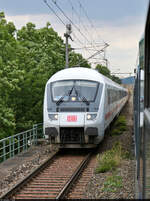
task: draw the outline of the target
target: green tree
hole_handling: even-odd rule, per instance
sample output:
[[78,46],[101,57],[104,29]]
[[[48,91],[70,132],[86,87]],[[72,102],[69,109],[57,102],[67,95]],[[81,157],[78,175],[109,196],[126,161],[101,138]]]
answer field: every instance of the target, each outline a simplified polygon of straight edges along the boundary
[[[34,123],[38,123],[43,121],[43,101],[45,85],[49,78],[55,73],[65,67],[65,45],[63,40],[58,35],[51,26],[49,22],[47,23],[45,27],[38,29],[36,27],[33,23],[29,22],[19,30],[17,30],[12,22],[6,22],[5,16],[2,11],[0,14],[0,84],[0,138],[6,137],[13,134],[30,128]],[[80,62],[82,62],[81,66],[86,67],[90,67],[89,63],[83,58],[81,54],[77,54],[73,51],[69,53],[70,66],[74,66]]]
[[89,63],[87,62],[88,61],[81,56],[83,55],[73,52],[72,51],[69,55],[69,65],[70,67],[75,66],[79,66],[89,68],[91,67]]
[[9,22],[8,24],[6,20],[3,12],[1,12],[0,15],[0,50],[1,48],[0,55],[0,138],[4,137],[5,136],[6,137],[13,134],[15,130],[16,126],[15,117],[16,114],[14,108],[14,104],[13,98],[15,95],[20,89],[18,86],[18,82],[19,82],[21,78],[19,75],[23,73],[23,72],[19,70],[19,66],[17,64],[16,56],[17,42],[14,36],[16,31],[14,24]]
[[96,70],[98,70],[98,72],[111,79],[111,77],[110,70],[105,66],[99,64],[96,66]]
[[46,27],[40,29],[36,29],[34,24],[30,23],[29,22],[26,26],[22,27],[22,29],[17,32],[17,39],[21,47],[21,51],[18,52],[20,60],[21,68],[25,70],[24,80],[20,84],[22,90],[18,94],[17,101],[21,97],[20,103],[17,107],[17,115],[16,119],[17,123],[17,130],[22,130],[26,129],[36,123],[42,122],[43,106],[43,100],[45,84],[50,77],[59,70],[63,69],[65,65],[65,46],[62,39],[58,35],[50,26],[48,22]]
[[119,84],[121,84],[121,82],[120,78],[114,75],[113,74],[111,79],[115,82]]
[[111,75],[111,73],[109,69],[105,66],[103,66],[99,64],[96,66],[96,70],[100,73],[109,78],[115,82],[119,84],[121,84],[121,82],[120,78],[114,75]]

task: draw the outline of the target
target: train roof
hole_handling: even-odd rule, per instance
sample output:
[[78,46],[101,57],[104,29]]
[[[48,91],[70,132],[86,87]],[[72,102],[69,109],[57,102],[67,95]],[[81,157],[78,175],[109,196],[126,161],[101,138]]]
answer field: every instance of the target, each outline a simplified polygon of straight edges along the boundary
[[74,79],[85,80],[96,81],[102,83],[106,83],[120,88],[124,88],[123,87],[116,83],[111,80],[105,76],[101,74],[97,71],[93,69],[89,68],[81,67],[73,67],[71,68],[64,69],[60,71],[59,71],[52,76],[48,81],[47,83],[62,80],[67,80]]

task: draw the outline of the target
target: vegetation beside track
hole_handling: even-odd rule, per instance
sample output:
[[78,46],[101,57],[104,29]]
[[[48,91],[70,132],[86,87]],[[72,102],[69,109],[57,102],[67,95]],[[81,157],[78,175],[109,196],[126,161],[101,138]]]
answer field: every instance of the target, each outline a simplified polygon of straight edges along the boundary
[[110,133],[111,136],[116,135],[124,134],[122,133],[127,130],[127,125],[125,116],[122,115],[121,114],[115,122],[111,132]]
[[111,139],[111,146],[101,153],[97,155],[97,166],[95,170],[95,174],[100,176],[101,179],[101,173],[104,177],[105,174],[105,178],[103,183],[102,184],[100,192],[105,194],[110,195],[113,193],[117,193],[122,191],[124,187],[123,188],[124,182],[124,177],[121,173],[121,168],[124,163],[133,159],[131,152],[132,151],[128,149],[130,148],[124,144],[129,142],[127,142],[123,141],[128,137],[129,128],[127,124],[128,124],[127,116],[121,115],[115,120],[116,121],[112,124],[111,131],[109,130],[107,134],[109,139]]
[[[121,161],[121,159],[127,156],[127,152],[123,150],[121,145],[120,142],[117,141],[110,150],[105,151],[102,155],[100,153],[97,157],[98,163],[98,165],[95,171],[96,173],[107,172],[107,171],[116,169],[116,167],[118,167]],[[113,126],[112,131],[110,131],[109,135],[112,136],[123,134],[124,130],[125,132],[127,128],[125,116],[119,116],[117,120],[114,122]]]
[[114,172],[112,176],[108,176],[106,179],[106,181],[105,181],[103,186],[102,189],[103,192],[115,192],[119,189],[117,188],[121,188],[123,187],[122,178],[123,177],[116,175]]
[[115,170],[116,168],[120,163],[121,159],[122,151],[120,143],[116,143],[113,147],[113,148],[103,153],[102,156],[100,153],[97,157],[98,163],[98,165],[95,171],[97,173],[103,173],[111,170]]

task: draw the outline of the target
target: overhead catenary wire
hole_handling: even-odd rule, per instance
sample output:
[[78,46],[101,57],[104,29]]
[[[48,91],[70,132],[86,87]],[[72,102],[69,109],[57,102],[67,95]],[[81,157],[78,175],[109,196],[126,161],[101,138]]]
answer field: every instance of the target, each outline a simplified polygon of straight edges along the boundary
[[[66,27],[66,26],[65,22],[61,19],[54,9],[47,3],[47,0],[43,0],[44,2],[47,6],[56,16],[65,27]],[[78,40],[80,44],[84,45],[84,42],[83,44],[73,32],[74,37]],[[88,51],[88,50],[87,49],[87,51]],[[89,51],[89,53],[90,53],[90,52]]]
[[81,41],[74,33],[71,34],[75,37],[73,38],[77,38],[75,39],[81,44],[79,45],[83,45],[84,46],[80,49],[85,49],[89,52],[87,53],[90,53],[88,48],[87,47],[83,47],[86,45],[82,42]]
[[[96,35],[98,35],[99,38],[101,38],[99,34],[97,34],[97,31],[92,21],[88,15],[84,7],[81,3],[80,0],[78,0],[78,2],[84,13],[91,26],[95,31]],[[104,42],[102,43],[107,43],[102,39],[100,39]]]
[[[84,29],[91,39],[92,41],[91,45],[93,48],[94,49],[95,47],[95,51],[100,50],[97,48],[101,46],[99,45],[100,46],[94,45],[96,44],[95,40],[94,40],[92,35],[89,31],[89,30],[84,24],[81,17],[80,16],[73,5],[71,0],[68,0],[69,4],[71,5],[72,11],[72,17],[73,15],[73,10],[75,14],[79,19],[80,21],[82,26],[79,26]],[[94,27],[94,26],[92,22],[88,16],[86,11],[85,10],[84,8],[85,15],[88,20],[89,21],[91,26],[92,26],[93,29]],[[81,7],[83,11],[83,8],[82,4],[78,1],[80,8],[81,11]],[[103,44],[100,45],[102,46],[104,46],[105,42],[103,40]]]
[[66,26],[65,22],[63,22],[63,21],[58,15],[54,9],[47,3],[47,0],[43,0],[44,2],[50,10],[54,13],[64,26]]
[[[75,27],[84,38],[91,44],[92,44],[88,39],[81,31],[79,27],[70,19],[60,7],[55,0],[51,0],[61,12],[69,21],[74,27],[75,25]],[[43,0],[46,4],[52,11],[63,24],[65,27],[66,25],[62,20],[57,14],[54,10],[47,2],[47,0]],[[84,8],[79,0],[78,1],[80,6],[85,13],[85,15],[89,21],[92,27],[95,28],[92,22],[88,16]],[[70,2],[72,6],[72,8],[76,13],[76,15],[78,15],[77,12],[73,6],[71,2]],[[88,31],[86,27],[83,25],[86,30],[87,31]],[[105,45],[105,42],[104,43]]]
[[[102,52],[103,52],[107,45],[105,47],[100,50],[99,50],[95,53],[93,54],[89,57],[84,60],[88,60],[87,61],[95,56],[96,56]],[[75,66],[79,66],[85,61],[80,61],[82,62],[80,62]]]
[[[69,19],[69,21],[78,31],[85,39],[86,40],[87,40],[89,44],[91,44],[92,47],[92,44],[88,39],[81,31],[79,27],[69,18],[63,10],[57,3],[55,0],[51,0],[61,12],[68,21]],[[106,48],[107,45],[105,44],[108,44],[104,42]],[[95,51],[99,51],[96,49],[95,47]],[[94,49],[94,46],[93,47]]]
[[[61,22],[65,27],[66,27],[66,26],[65,22],[61,19],[53,8],[48,4],[47,0],[43,0],[44,2],[47,6],[56,16]],[[73,32],[74,37],[79,41],[79,43],[83,45],[83,44]]]
[[56,1],[52,0],[51,0],[62,13],[66,18],[68,21],[69,19],[69,21],[78,31],[87,41],[91,44],[91,43],[85,35],[81,32],[79,27],[70,19],[60,7],[57,3]]
[[[93,28],[97,36],[98,36],[98,38],[101,38],[100,35],[97,33],[97,30],[95,29],[95,27],[92,21],[88,15],[83,5],[81,4],[80,0],[78,0],[78,3],[79,3],[81,9],[82,8],[82,10],[90,24],[92,28]],[[109,45],[103,39],[101,39],[104,45],[105,44],[107,48]],[[108,60],[105,58],[105,52],[104,52],[104,60]],[[94,43],[94,47],[96,47]],[[95,42],[95,41],[94,41]],[[105,50],[104,51],[105,51]],[[108,63],[108,62],[107,63]]]
[[[86,41],[90,44],[91,44],[92,47],[91,48],[93,47],[93,52],[95,48],[96,54],[95,52],[94,56],[97,55],[97,52],[102,53],[100,52],[104,52],[103,51],[96,49],[99,47],[94,45],[93,46],[92,42],[90,42],[88,38],[82,33],[80,29],[73,21],[73,20],[70,19],[63,10],[57,3],[55,0],[51,0],[57,8],[66,19],[69,20],[69,21],[75,28],[83,37],[85,40]],[[66,27],[66,24],[62,19],[47,1],[48,0],[43,0],[44,2],[47,6],[56,16],[62,24]],[[84,50],[88,51],[89,54],[92,54],[89,51],[90,46],[88,49],[87,46],[78,38],[80,37],[78,37],[73,33],[72,33],[73,35],[81,46],[83,46],[82,49],[86,49]],[[94,29],[94,26],[88,17],[88,15],[86,15],[92,26]],[[105,46],[104,48],[106,48],[108,44],[104,42]],[[87,58],[88,60],[93,57],[93,55]],[[82,7],[83,10],[83,7],[81,3],[80,4],[80,8]],[[73,6],[72,4],[72,10],[75,10]],[[84,29],[87,30],[87,27],[86,29],[84,25]],[[73,42],[77,43],[74,41],[73,41]],[[74,49],[76,48],[71,48]],[[77,13],[76,14],[77,16]]]
[[[81,27],[83,27],[85,29],[86,33],[88,33],[91,39],[93,40],[93,38],[89,31],[87,28],[84,24],[80,15],[78,13],[74,7],[72,3],[71,0],[68,0],[71,6],[72,9],[72,13],[74,11],[75,14],[79,19],[80,30],[81,30]],[[73,21],[73,20],[72,20]],[[81,26],[82,25],[82,26]]]

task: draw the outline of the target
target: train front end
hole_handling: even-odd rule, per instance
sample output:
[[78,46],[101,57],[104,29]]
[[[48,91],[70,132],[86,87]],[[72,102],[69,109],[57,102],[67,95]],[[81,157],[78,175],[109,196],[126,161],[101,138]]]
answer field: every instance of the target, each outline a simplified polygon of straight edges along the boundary
[[69,80],[60,80],[49,82],[46,87],[45,93],[44,106],[44,126],[45,138],[49,140],[51,144],[56,144],[63,148],[90,148],[96,146],[103,137],[103,133],[101,134],[102,129],[101,129],[99,109],[100,105],[100,100],[102,95],[102,91],[103,85],[98,82],[89,80],[73,79]]

